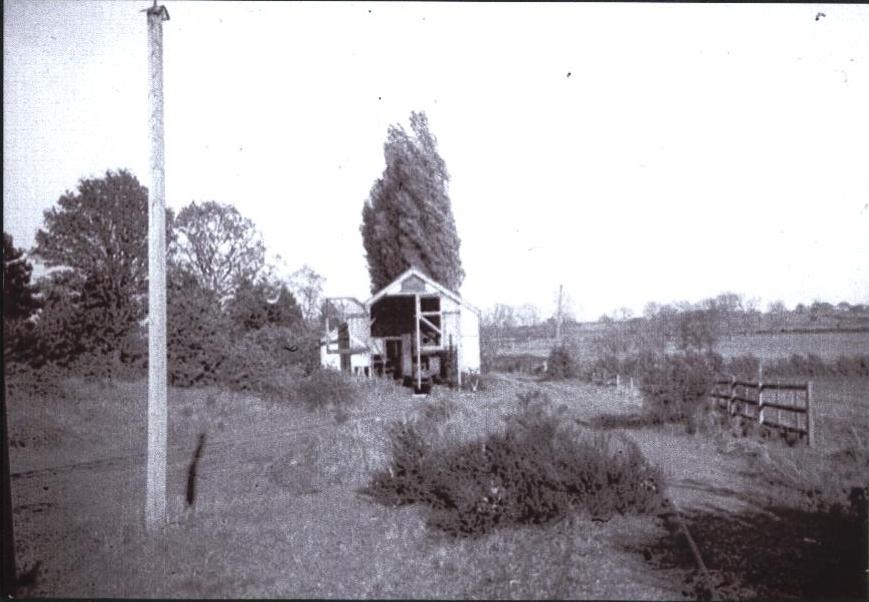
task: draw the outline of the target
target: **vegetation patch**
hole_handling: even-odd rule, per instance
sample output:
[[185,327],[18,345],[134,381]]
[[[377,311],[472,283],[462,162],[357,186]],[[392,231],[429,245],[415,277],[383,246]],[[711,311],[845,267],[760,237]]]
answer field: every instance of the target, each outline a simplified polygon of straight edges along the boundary
[[637,365],[643,396],[644,410],[652,423],[662,423],[671,422],[684,423],[690,432],[697,426],[697,414],[705,409],[705,398],[720,367],[720,356],[690,352],[670,355],[644,354],[639,358]]
[[399,422],[391,426],[392,460],[387,469],[376,473],[364,491],[381,503],[395,505],[422,503],[430,507],[428,524],[450,535],[460,537],[483,535],[498,527],[514,525],[546,524],[571,514],[579,514],[604,521],[615,514],[658,513],[663,507],[661,471],[649,465],[633,442],[581,430],[574,422],[566,419],[564,407],[557,409],[545,395],[535,392],[520,396],[520,412],[507,418],[504,430],[473,441],[457,443],[421,420]]
[[363,394],[362,384],[358,379],[336,370],[324,369],[317,369],[306,375],[297,369],[274,371],[261,377],[252,392],[267,401],[301,405],[308,411],[326,410],[334,413],[336,420],[343,422],[349,417],[348,410]]
[[[772,361],[763,362],[763,376],[768,377],[813,378],[829,376],[856,377],[869,377],[869,355],[863,354],[847,355],[841,354],[834,359],[826,360],[815,354],[810,353],[805,355],[793,354],[786,358],[782,358]],[[760,367],[760,359],[751,353],[730,358],[724,365],[724,371],[739,377],[756,378]]]
[[573,378],[579,375],[578,364],[573,354],[569,348],[563,345],[552,347],[547,364],[547,376],[554,379],[567,378]]
[[511,373],[532,373],[538,369],[543,363],[543,358],[530,354],[517,354],[513,355],[507,354],[497,354],[488,359],[488,363],[485,367],[486,371],[504,372]]

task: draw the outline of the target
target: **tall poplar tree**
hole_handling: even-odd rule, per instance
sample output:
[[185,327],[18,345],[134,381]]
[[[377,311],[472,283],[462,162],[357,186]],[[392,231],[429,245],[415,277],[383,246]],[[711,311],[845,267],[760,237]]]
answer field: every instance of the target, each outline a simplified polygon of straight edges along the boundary
[[399,125],[390,126],[384,148],[386,167],[382,175],[374,184],[363,208],[361,232],[370,274],[372,292],[378,291],[412,265],[435,280],[457,292],[464,278],[459,252],[460,244],[447,190],[449,178],[445,163],[437,151],[436,139],[430,132],[426,115],[422,112],[412,112],[410,118],[411,134]]

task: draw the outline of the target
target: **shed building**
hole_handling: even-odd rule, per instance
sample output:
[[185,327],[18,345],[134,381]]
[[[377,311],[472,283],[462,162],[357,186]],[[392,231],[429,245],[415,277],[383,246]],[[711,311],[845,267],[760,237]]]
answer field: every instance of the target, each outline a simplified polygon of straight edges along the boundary
[[480,372],[479,310],[462,299],[460,295],[438,283],[415,268],[410,268],[364,303],[346,298],[326,300],[339,316],[334,324],[327,322],[325,335],[321,345],[321,363],[348,372],[369,375],[387,375],[422,389],[434,382],[461,383],[462,374]]

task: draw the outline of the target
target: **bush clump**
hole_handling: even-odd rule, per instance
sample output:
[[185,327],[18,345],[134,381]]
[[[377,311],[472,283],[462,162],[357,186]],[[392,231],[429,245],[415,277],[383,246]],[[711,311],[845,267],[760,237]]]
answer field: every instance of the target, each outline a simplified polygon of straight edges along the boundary
[[570,349],[564,345],[557,345],[551,349],[547,364],[547,376],[554,379],[573,378],[577,377],[579,373],[578,364],[574,355]]
[[689,429],[694,427],[696,414],[704,408],[705,397],[721,367],[722,359],[716,354],[689,352],[684,352],[679,354],[669,355],[647,354],[639,358],[637,365],[643,396],[644,410],[652,423],[684,423]]
[[349,406],[359,394],[359,383],[357,379],[335,370],[325,369],[318,369],[297,381],[295,395],[295,399],[300,402],[310,411],[326,408],[328,409]]
[[542,358],[529,354],[505,354],[503,355],[492,355],[488,360],[484,367],[484,372],[492,371],[513,373],[517,372],[530,374],[535,372],[543,362]]
[[566,408],[556,408],[544,395],[534,393],[520,396],[520,413],[508,418],[505,430],[475,441],[456,444],[432,431],[422,421],[404,421],[391,426],[392,460],[388,469],[375,474],[365,491],[380,503],[397,505],[424,503],[431,508],[428,524],[452,536],[478,536],[502,526],[549,523],[574,512],[604,520],[615,514],[658,512],[663,508],[662,475],[658,469],[649,465],[634,442],[582,431],[566,414]]
[[421,410],[423,419],[431,423],[436,424],[443,423],[447,421],[460,410],[460,405],[453,399],[449,397],[442,397],[444,398],[434,399],[426,403]]

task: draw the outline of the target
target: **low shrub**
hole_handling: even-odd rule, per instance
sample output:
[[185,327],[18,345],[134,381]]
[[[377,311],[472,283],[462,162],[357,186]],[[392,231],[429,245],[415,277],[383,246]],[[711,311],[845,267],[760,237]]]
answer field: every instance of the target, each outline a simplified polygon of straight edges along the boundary
[[849,356],[839,355],[835,361],[835,370],[838,375],[843,376],[850,376],[869,377],[869,355],[863,354]]
[[865,519],[866,505],[869,492],[866,488],[869,481],[869,438],[852,428],[841,444],[841,448],[831,453],[823,453],[816,449],[800,445],[791,447],[779,446],[767,446],[764,453],[753,458],[754,466],[779,498],[794,506],[810,512],[834,512],[858,514]]
[[490,355],[485,363],[483,371],[486,372],[492,371],[514,373],[514,372],[525,373],[533,373],[543,362],[542,358],[528,354],[517,354],[515,355]]
[[578,363],[572,351],[566,345],[559,345],[552,348],[548,358],[546,375],[550,378],[556,379],[571,378],[576,378],[579,374]]
[[106,353],[91,351],[82,352],[69,361],[65,366],[66,373],[70,376],[80,377],[88,381],[107,381],[111,380],[128,381],[137,380],[147,376],[147,356],[131,351],[125,345],[112,352]]
[[336,370],[320,369],[298,380],[295,386],[295,399],[300,402],[310,411],[321,409],[332,409],[340,407],[347,407],[353,403],[360,393],[360,384],[358,379]]
[[429,525],[453,536],[477,536],[501,526],[548,523],[572,513],[605,519],[614,514],[658,512],[663,506],[661,471],[649,465],[635,444],[629,440],[615,440],[606,435],[583,431],[566,416],[566,407],[557,408],[544,396],[536,392],[520,396],[520,411],[507,419],[504,431],[491,434],[485,438],[457,444],[419,421],[405,421],[391,425],[392,459],[388,469],[375,474],[365,492],[381,503],[397,505],[423,503],[430,507]]
[[453,399],[449,397],[442,397],[442,398],[430,400],[423,407],[421,411],[423,419],[432,423],[443,423],[450,419],[459,409],[459,404]]
[[621,362],[617,356],[610,354],[606,354],[594,361],[591,366],[592,372],[591,376],[604,374],[605,375],[613,375],[621,373],[631,372],[631,367],[626,365],[625,362]]
[[350,418],[349,408],[362,396],[361,383],[357,378],[332,369],[318,369],[307,375],[298,364],[272,372],[262,377],[250,391],[265,401],[300,405],[308,411],[329,411],[340,425]]
[[756,379],[759,371],[760,361],[758,357],[752,354],[748,354],[731,358],[725,365],[724,371],[728,374],[732,374],[738,378],[747,379]]
[[696,413],[701,410],[705,403],[705,397],[716,375],[721,369],[721,356],[705,353],[685,352],[680,354],[668,355],[648,354],[639,358],[637,365],[643,396],[644,409],[654,423],[677,422],[684,423],[689,431],[696,427]]
[[285,348],[293,335],[287,328],[269,326],[245,333],[231,343],[226,352],[226,357],[219,372],[219,379],[221,383],[235,390],[256,392],[261,384],[273,373],[290,368],[289,351]]
[[53,363],[45,363],[36,369],[28,363],[18,362],[7,362],[4,366],[4,375],[6,395],[9,403],[26,403],[35,398],[48,399],[56,401],[64,400],[67,396],[67,389],[64,385],[64,380],[68,374],[68,370]]

